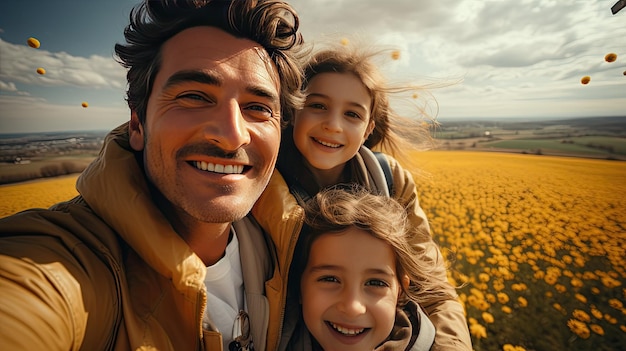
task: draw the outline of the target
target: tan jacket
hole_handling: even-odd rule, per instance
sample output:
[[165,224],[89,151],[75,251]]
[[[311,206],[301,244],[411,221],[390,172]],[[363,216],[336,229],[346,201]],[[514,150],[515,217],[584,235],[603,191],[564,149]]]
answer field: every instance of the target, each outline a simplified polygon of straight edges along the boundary
[[[143,173],[128,145],[127,125],[122,125],[108,136],[100,155],[78,179],[77,188],[81,195],[72,200],[55,205],[51,210],[30,210],[0,220],[0,343],[4,350],[222,350],[221,333],[202,329],[201,320],[208,302],[204,281],[206,267],[172,228],[152,202]],[[269,322],[269,305],[265,293],[265,283],[274,271],[271,242],[259,229],[253,219],[247,218],[233,224],[239,242],[252,336],[257,351],[264,350]]]
[[[292,320],[285,322],[284,309],[286,305],[288,274],[296,244],[304,219],[303,210],[291,194],[286,181],[279,172],[275,171],[268,186],[253,208],[252,213],[259,223],[271,236],[276,246],[278,262],[274,276],[268,285],[277,293],[267,294],[270,301],[270,312],[272,323],[276,320],[274,316],[278,316],[281,330],[275,332],[273,327],[268,336],[268,350],[276,350],[275,340],[286,342],[293,331],[289,326]],[[436,336],[432,350],[473,350],[463,307],[457,299],[438,299],[422,306],[435,326]],[[387,156],[393,177],[394,198],[409,209],[409,218],[414,226],[422,228],[426,236],[413,238],[412,245],[418,247],[426,240],[430,240],[430,231],[426,217],[418,201],[416,186],[411,174],[402,168],[396,160]],[[358,173],[358,182],[374,191],[383,191],[387,185],[380,165],[369,149],[363,148],[351,162],[353,173]],[[434,265],[438,267],[438,278],[447,283],[447,273],[446,264],[441,251],[429,252]],[[449,284],[448,293],[452,296],[457,296],[454,288]],[[299,165],[290,163],[290,167],[299,167]]]

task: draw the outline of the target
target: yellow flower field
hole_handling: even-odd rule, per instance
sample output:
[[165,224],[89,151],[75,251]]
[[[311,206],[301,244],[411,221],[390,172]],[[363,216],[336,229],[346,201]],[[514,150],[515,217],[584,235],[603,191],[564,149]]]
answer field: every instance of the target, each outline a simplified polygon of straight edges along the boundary
[[[475,350],[547,351],[558,350],[622,350],[626,342],[626,211],[626,162],[543,156],[481,152],[431,151],[414,155],[424,172],[416,175],[421,203],[428,215],[435,238],[450,257],[451,277],[459,287],[459,294],[465,306]],[[28,207],[46,207],[58,201],[75,196],[74,184],[76,176],[31,183],[0,187],[0,216],[5,216]]]
[[4,185],[0,186],[0,218],[28,208],[46,208],[59,201],[70,199],[78,194],[75,185],[77,175],[66,176],[40,180],[12,185]]
[[428,215],[434,236],[451,259],[451,278],[459,285],[467,283],[458,290],[466,309],[475,350],[624,350],[626,338],[626,163],[615,161],[494,153],[433,151],[415,155],[428,177],[417,175],[421,203]]

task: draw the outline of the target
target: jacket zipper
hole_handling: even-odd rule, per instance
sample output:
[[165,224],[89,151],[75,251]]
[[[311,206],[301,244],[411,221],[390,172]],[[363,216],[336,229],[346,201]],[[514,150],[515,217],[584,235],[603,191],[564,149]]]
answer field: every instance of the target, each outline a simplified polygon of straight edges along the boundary
[[198,306],[196,314],[197,318],[196,320],[199,324],[199,338],[197,338],[197,342],[196,349],[199,350],[204,350],[203,329],[204,331],[203,323],[203,319],[207,303],[206,295],[202,289],[201,291],[197,293],[197,300],[196,306]]

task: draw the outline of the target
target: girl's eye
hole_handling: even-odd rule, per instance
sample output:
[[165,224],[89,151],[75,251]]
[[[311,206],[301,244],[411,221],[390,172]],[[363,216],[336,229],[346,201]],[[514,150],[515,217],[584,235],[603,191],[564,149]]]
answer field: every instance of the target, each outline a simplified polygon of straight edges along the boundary
[[336,277],[332,276],[323,276],[317,279],[320,282],[339,282],[339,281]]
[[358,113],[350,111],[349,111],[345,113],[345,115],[352,118],[361,119],[361,117]]
[[389,287],[389,284],[386,282],[382,280],[376,279],[372,279],[366,282],[367,287],[368,286],[381,287]]
[[316,109],[325,110],[326,108],[323,104],[319,103],[311,103],[306,106],[313,109]]

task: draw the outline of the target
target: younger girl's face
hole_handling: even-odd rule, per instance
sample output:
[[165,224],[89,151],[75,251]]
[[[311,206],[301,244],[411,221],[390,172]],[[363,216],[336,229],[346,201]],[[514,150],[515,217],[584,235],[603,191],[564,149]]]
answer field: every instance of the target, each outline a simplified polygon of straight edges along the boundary
[[305,158],[305,162],[318,179],[323,179],[322,184],[332,184],[338,181],[344,166],[346,162],[356,155],[360,147],[365,141],[374,127],[370,114],[372,101],[368,91],[357,76],[350,73],[321,73],[311,79],[305,92],[307,96],[304,108],[297,113],[294,122],[294,137],[295,145]]
[[373,350],[388,337],[394,324],[397,301],[401,290],[396,272],[394,251],[389,244],[360,229],[353,227],[341,233],[331,233],[322,235],[313,242],[306,267],[301,278],[301,301],[304,321],[308,329],[325,351]]

